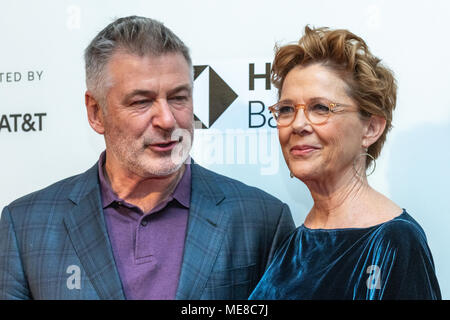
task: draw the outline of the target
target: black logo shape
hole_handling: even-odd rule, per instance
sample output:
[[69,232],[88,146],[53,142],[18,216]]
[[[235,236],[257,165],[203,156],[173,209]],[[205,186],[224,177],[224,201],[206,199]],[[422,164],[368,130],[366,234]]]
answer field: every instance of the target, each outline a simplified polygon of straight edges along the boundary
[[238,96],[217,73],[210,66],[206,65],[200,65],[198,66],[194,66],[194,80],[197,79],[204,70],[208,68],[209,70],[209,111],[209,123],[205,123],[202,121],[194,114],[194,119],[197,123],[201,123],[201,128],[207,128],[211,127],[214,123],[225,111],[234,101]]

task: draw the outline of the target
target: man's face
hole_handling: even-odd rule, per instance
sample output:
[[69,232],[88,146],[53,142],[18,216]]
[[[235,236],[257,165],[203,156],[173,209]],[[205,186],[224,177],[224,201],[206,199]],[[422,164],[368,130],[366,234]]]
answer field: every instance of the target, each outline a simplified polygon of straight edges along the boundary
[[192,145],[193,131],[193,116],[192,81],[190,68],[183,55],[176,53],[171,53],[160,56],[141,56],[117,52],[113,56],[107,66],[109,78],[111,85],[107,90],[106,99],[106,109],[102,114],[107,156],[107,163],[113,164],[115,169],[119,168],[127,174],[134,174],[144,178],[159,176],[166,176],[175,172],[179,169],[187,158]]

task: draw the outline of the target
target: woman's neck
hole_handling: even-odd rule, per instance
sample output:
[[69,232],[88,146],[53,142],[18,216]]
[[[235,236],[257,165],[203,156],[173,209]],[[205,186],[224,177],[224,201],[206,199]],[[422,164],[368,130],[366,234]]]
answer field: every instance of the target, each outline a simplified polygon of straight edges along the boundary
[[340,174],[338,178],[327,177],[324,181],[305,181],[311,193],[314,203],[312,208],[305,220],[304,225],[309,228],[314,229],[321,228],[326,229],[349,228],[359,228],[372,226],[389,220],[400,214],[402,210],[390,200],[370,187],[366,177],[360,177],[349,171],[350,172]]

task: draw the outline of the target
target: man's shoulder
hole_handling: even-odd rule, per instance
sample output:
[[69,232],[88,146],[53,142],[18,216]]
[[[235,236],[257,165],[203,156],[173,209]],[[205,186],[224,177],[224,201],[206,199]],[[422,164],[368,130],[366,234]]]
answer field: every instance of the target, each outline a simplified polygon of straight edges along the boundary
[[91,179],[94,173],[94,166],[88,170],[86,172],[68,177],[58,181],[46,187],[23,196],[10,203],[7,207],[9,211],[28,211],[31,209],[39,208],[43,209],[47,207],[58,205],[60,203],[67,201],[71,194],[76,194],[78,189],[80,193],[87,182]]
[[245,201],[253,201],[251,200],[269,202],[279,204],[283,204],[280,200],[272,195],[256,187],[248,185],[241,181],[215,172],[196,164],[192,164],[192,170],[197,174],[193,174],[193,179],[201,179],[213,187],[221,190],[228,198],[241,199],[245,199]]

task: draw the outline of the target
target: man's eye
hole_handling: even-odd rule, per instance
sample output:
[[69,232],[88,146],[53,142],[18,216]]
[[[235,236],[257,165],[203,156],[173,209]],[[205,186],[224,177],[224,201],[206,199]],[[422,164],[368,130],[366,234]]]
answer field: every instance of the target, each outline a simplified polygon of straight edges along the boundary
[[144,99],[142,100],[138,100],[131,103],[131,105],[140,106],[148,104],[151,104],[152,102],[152,101],[148,99]]
[[330,110],[331,109],[327,106],[323,104],[317,103],[319,104],[315,104],[310,107],[310,111],[317,113],[324,114],[328,113]]
[[188,97],[183,95],[179,95],[181,96],[176,96],[169,99],[176,102],[184,102],[188,100]]

